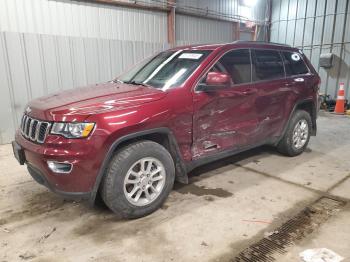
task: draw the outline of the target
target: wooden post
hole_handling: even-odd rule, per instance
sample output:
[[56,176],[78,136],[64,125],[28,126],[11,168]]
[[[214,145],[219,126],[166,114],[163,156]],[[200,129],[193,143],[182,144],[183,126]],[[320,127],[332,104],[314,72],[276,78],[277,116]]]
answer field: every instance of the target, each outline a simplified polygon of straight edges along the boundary
[[171,47],[174,47],[175,45],[176,38],[175,33],[175,8],[176,0],[169,0],[168,2],[168,6],[170,9],[170,10],[167,15],[167,26],[168,42]]
[[240,36],[240,22],[234,22],[233,24],[234,36],[235,40],[239,40]]
[[254,29],[252,33],[253,37],[253,41],[257,41],[258,26],[259,25],[256,25],[253,27]]

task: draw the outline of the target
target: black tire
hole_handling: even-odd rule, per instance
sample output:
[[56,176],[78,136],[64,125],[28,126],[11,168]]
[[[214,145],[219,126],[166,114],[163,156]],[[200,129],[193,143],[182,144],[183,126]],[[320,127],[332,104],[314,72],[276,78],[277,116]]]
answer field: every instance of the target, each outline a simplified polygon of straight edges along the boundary
[[[110,162],[102,183],[101,196],[107,206],[114,212],[124,218],[137,218],[145,216],[160,208],[168,196],[173,187],[175,176],[175,169],[173,160],[169,152],[161,145],[152,141],[143,140],[126,146],[117,152],[116,153]],[[132,165],[139,160],[146,157],[151,157],[155,158],[161,162],[165,169],[165,180],[163,188],[159,196],[152,202],[144,206],[140,206],[134,205],[128,201],[124,193],[124,179]]]
[[[302,153],[306,148],[308,144],[312,127],[312,122],[311,117],[309,113],[303,110],[297,110],[293,115],[290,121],[289,122],[287,129],[283,137],[277,146],[277,150],[281,153],[288,156],[296,156]],[[300,148],[296,148],[294,144],[293,143],[293,132],[295,127],[298,123],[299,121],[305,119],[308,126],[308,133],[306,141],[304,145]]]

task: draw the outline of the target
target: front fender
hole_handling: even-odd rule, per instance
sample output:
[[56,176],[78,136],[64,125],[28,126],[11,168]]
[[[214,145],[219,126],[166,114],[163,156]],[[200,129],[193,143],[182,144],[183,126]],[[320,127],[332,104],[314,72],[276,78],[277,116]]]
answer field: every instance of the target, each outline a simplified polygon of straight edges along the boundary
[[174,159],[176,171],[176,180],[183,183],[187,184],[188,180],[186,166],[183,160],[177,143],[175,137],[170,129],[166,127],[160,127],[152,129],[140,131],[133,133],[125,135],[115,140],[110,146],[108,150],[102,163],[98,173],[96,179],[93,189],[90,196],[90,203],[92,206],[95,202],[96,196],[102,180],[109,163],[118,147],[123,143],[132,140],[140,138],[141,139],[151,135],[157,134],[162,135],[166,135],[168,139],[170,152]]

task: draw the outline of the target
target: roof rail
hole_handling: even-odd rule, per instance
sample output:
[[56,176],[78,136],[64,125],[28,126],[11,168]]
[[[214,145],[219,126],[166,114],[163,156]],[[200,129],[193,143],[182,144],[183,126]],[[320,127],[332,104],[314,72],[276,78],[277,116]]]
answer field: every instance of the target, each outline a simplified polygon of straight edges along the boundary
[[239,43],[255,44],[266,44],[282,46],[291,47],[290,45],[286,44],[272,42],[258,41],[241,40],[240,40],[237,40],[233,42],[234,44]]

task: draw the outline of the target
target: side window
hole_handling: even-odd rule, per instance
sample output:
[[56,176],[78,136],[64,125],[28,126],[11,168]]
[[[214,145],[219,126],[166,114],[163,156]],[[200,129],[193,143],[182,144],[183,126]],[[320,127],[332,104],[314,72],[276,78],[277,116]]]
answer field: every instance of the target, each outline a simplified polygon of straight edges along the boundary
[[226,73],[225,68],[223,68],[223,66],[219,63],[221,62],[217,62],[209,71],[210,72],[219,72]]
[[[209,72],[216,72],[227,73],[225,69],[220,63],[221,62],[217,62],[212,68],[210,68]],[[201,80],[200,79],[200,84],[205,84],[206,80],[206,76],[207,75],[203,76]]]
[[234,84],[238,84],[247,83],[251,82],[251,68],[250,53],[248,49],[240,49],[238,50],[234,50],[227,53],[219,60],[219,63],[224,67],[226,72],[230,75]]
[[282,52],[283,57],[287,76],[295,75],[304,74],[308,73],[308,69],[304,62],[299,53],[294,52],[290,52],[284,51],[286,52]]
[[273,79],[284,78],[284,73],[283,62],[281,57],[278,51],[270,50],[252,50],[253,56],[253,77],[254,81],[266,80]]

